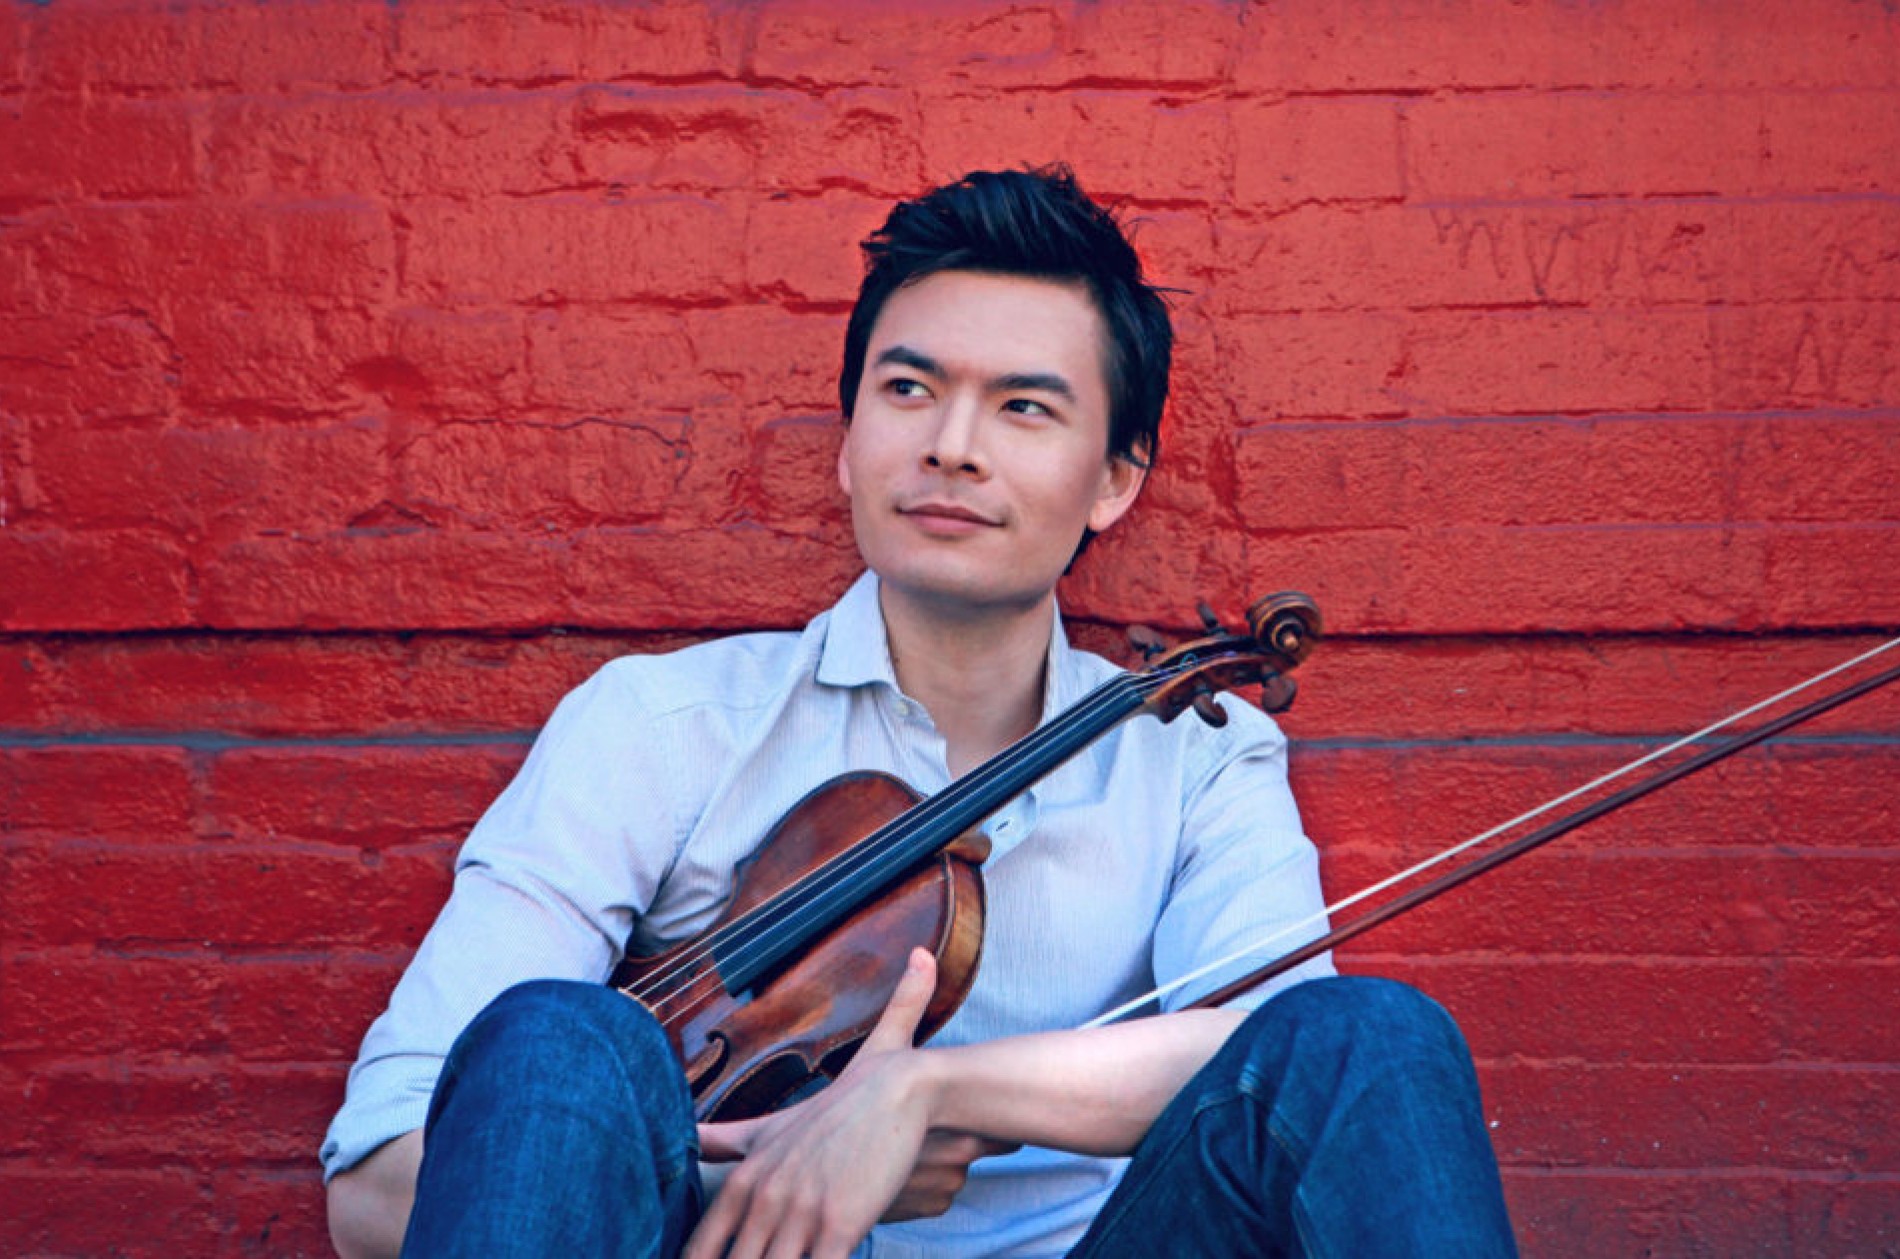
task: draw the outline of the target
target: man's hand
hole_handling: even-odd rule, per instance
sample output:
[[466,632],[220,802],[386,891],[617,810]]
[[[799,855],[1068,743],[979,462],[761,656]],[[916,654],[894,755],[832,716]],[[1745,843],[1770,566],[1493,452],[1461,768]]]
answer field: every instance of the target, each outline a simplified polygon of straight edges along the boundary
[[684,1259],[844,1259],[880,1218],[899,1219],[942,1213],[963,1184],[972,1160],[1013,1147],[964,1135],[930,1132],[929,1099],[920,1085],[913,1039],[936,982],[934,958],[916,949],[883,1015],[839,1079],[807,1102],[751,1121],[700,1125],[701,1154],[709,1160],[743,1160],[729,1176],[689,1242]]

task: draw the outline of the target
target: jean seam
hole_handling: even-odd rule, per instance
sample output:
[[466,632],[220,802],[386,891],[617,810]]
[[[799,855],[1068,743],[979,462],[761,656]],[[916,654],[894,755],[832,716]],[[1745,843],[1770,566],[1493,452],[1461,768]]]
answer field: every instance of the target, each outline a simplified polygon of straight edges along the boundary
[[[1191,1119],[1165,1147],[1155,1152],[1158,1158],[1172,1157],[1182,1144],[1192,1136],[1208,1112],[1232,1105],[1255,1101],[1239,1089],[1224,1095],[1204,1099],[1195,1106]],[[1100,1225],[1104,1235],[1111,1231],[1133,1211],[1134,1207],[1152,1192],[1157,1180],[1155,1176],[1148,1176],[1125,1197],[1119,1191],[1119,1185],[1110,1202],[1114,1214],[1098,1216],[1094,1223]],[[1088,1254],[1088,1250],[1074,1253]],[[1113,1199],[1123,1199],[1118,1204]]]

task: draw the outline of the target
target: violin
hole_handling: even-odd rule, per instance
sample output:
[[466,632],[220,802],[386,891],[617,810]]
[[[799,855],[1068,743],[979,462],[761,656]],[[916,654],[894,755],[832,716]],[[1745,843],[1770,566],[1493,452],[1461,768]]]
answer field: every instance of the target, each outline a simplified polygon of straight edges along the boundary
[[918,1029],[920,1044],[952,1016],[973,984],[982,953],[984,895],[980,868],[990,845],[976,827],[1015,797],[1122,722],[1144,712],[1168,723],[1190,708],[1213,726],[1226,723],[1215,694],[1258,683],[1266,712],[1284,711],[1297,690],[1288,674],[1308,655],[1321,633],[1321,616],[1310,597],[1282,591],[1250,606],[1244,632],[1229,633],[1203,604],[1204,635],[1167,651],[1152,633],[1135,636],[1146,667],[1114,676],[1052,719],[927,800],[890,774],[864,771],[833,777],[792,806],[736,871],[734,893],[705,932],[650,956],[626,956],[607,982],[652,1011],[681,1061],[699,1121],[740,1120],[779,1109],[823,1086],[846,1066],[889,1002],[913,947],[927,947],[938,959],[938,984]]

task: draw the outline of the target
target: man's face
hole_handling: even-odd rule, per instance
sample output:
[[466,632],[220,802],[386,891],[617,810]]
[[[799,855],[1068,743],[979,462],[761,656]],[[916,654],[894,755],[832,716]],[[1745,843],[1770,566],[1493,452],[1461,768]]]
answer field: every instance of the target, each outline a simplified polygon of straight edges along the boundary
[[1105,366],[1107,328],[1081,285],[955,270],[932,275],[894,292],[872,329],[852,420],[839,459],[839,480],[851,500],[856,540],[866,561],[892,591],[963,613],[1001,605],[1028,606],[1048,598],[1086,528],[1101,532],[1127,511],[1142,483],[1141,469],[1108,457],[1109,397]]

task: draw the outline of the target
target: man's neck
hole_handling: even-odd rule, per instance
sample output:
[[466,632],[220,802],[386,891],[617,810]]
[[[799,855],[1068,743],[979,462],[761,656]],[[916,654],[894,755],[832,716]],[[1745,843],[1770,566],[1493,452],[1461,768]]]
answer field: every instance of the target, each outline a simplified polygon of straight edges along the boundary
[[981,609],[949,608],[916,600],[883,585],[879,597],[899,688],[925,707],[946,742],[947,763],[953,779],[962,775],[1034,729],[1042,716],[1053,616],[1053,594],[1035,604]]

